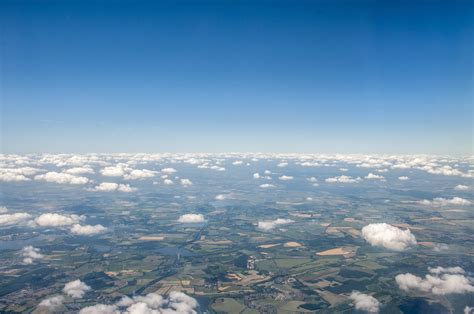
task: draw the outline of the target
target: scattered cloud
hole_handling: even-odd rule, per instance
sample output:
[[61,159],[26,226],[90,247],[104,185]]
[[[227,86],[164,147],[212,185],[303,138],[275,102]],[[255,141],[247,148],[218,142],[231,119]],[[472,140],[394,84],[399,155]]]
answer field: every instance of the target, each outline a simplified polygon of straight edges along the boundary
[[30,214],[26,213],[15,213],[11,214],[4,214],[0,215],[0,226],[6,226],[24,223],[31,219],[32,217]]
[[365,179],[376,179],[380,180],[384,179],[384,177],[380,175],[372,174],[374,173],[369,173],[366,177],[365,175]]
[[455,190],[464,191],[469,190],[470,187],[465,185],[458,185],[454,188]]
[[152,314],[156,313],[177,314],[197,314],[198,303],[195,299],[181,292],[172,291],[167,298],[155,293],[150,293],[145,296],[124,297],[118,302],[112,305],[98,304],[81,309],[80,314],[136,314],[147,313]]
[[279,180],[285,181],[292,180],[295,178],[292,176],[283,175],[279,177]]
[[253,176],[254,179],[259,179],[261,177],[259,173],[254,173]]
[[38,226],[47,227],[59,227],[68,226],[76,224],[85,219],[85,216],[80,216],[72,214],[73,215],[65,215],[54,213],[45,213],[36,218],[34,221]]
[[264,183],[266,184],[262,184],[258,187],[263,188],[273,188],[276,186],[272,184]]
[[289,224],[294,222],[293,220],[289,219],[288,219],[279,218],[272,221],[259,221],[258,224],[258,228],[263,230],[268,231],[280,225],[282,225]]
[[176,172],[177,172],[177,170],[173,168],[165,168],[160,170],[162,171],[160,172],[167,174],[172,174]]
[[419,201],[418,203],[424,205],[428,205],[438,207],[447,206],[451,205],[466,206],[471,205],[471,201],[458,197],[453,197],[452,199],[448,199],[439,197],[440,198],[434,198],[432,201],[426,200]]
[[400,176],[399,175],[398,180],[404,181],[409,180],[409,177],[405,176]]
[[353,178],[349,176],[343,175],[339,176],[325,179],[325,182],[330,183],[357,183],[361,181],[362,180],[360,177],[356,178]]
[[45,174],[35,176],[34,179],[48,182],[53,183],[64,184],[81,185],[86,184],[89,182],[89,178],[72,175],[68,173],[60,173],[56,172],[52,171],[54,172],[49,172]]
[[367,294],[362,293],[358,291],[353,291],[349,297],[353,302],[356,310],[363,311],[370,313],[378,313],[380,309],[380,302],[375,298],[374,297]]
[[132,187],[131,188],[129,184],[119,184],[112,182],[104,182],[99,184],[99,185],[94,187],[93,191],[106,192],[111,192],[115,191],[128,193],[129,192],[133,192],[137,190],[137,189]]
[[423,278],[410,273],[400,274],[395,277],[396,282],[401,290],[408,291],[417,291],[431,293],[435,295],[456,294],[460,294],[474,292],[474,287],[472,282],[472,278],[469,278],[463,275],[464,271],[461,267],[450,267],[446,268],[440,267],[435,268],[430,268],[430,273]]
[[76,167],[64,170],[62,172],[73,175],[86,174],[93,174],[95,173],[93,169],[89,167]]
[[140,180],[153,177],[157,175],[160,172],[144,169],[140,170],[138,169],[134,169],[129,173],[124,175],[124,179],[127,180]]
[[100,224],[94,225],[85,225],[75,224],[71,227],[70,231],[74,234],[79,235],[94,235],[99,234],[104,232],[108,229]]
[[39,249],[32,246],[26,246],[21,250],[21,254],[23,258],[23,263],[26,264],[31,264],[36,260],[44,258],[44,255],[41,254]]
[[277,167],[284,167],[288,166],[288,163],[286,162],[282,162],[278,164],[277,163]]
[[201,223],[205,221],[204,216],[201,214],[184,214],[179,217],[178,222],[183,223]]
[[73,281],[66,283],[63,289],[64,293],[65,293],[71,297],[74,298],[78,299],[82,298],[87,291],[91,290],[91,287],[86,284],[80,280],[78,279]]
[[188,179],[180,179],[180,184],[185,187],[193,185],[192,181]]
[[413,245],[417,244],[415,236],[411,233],[409,229],[404,230],[385,223],[375,223],[373,224],[369,224],[362,228],[362,237],[369,243],[373,246],[384,247],[391,250],[398,251],[402,251]]
[[36,311],[32,313],[38,312],[36,313],[59,313],[63,308],[64,297],[62,296],[53,296],[48,298],[41,301],[37,307]]

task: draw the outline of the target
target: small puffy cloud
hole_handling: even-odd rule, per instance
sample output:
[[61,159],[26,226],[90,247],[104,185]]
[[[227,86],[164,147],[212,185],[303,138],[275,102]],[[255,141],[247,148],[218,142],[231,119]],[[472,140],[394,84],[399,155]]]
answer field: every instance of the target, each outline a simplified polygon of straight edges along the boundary
[[62,310],[63,306],[64,298],[63,296],[54,296],[43,300],[38,304],[37,308],[34,313],[36,312],[41,313],[59,313],[61,309]]
[[184,214],[179,217],[178,222],[183,223],[201,223],[205,221],[204,216],[201,214]]
[[186,179],[180,179],[180,184],[185,187],[193,185],[194,184],[190,181],[192,180]]
[[294,178],[293,176],[289,176],[283,175],[279,177],[279,180],[286,181],[295,179]]
[[384,179],[384,177],[380,175],[372,174],[374,173],[369,173],[366,177],[365,175],[365,179],[380,180]]
[[346,168],[339,168],[339,170],[343,172],[347,172],[349,170]]
[[253,176],[254,179],[259,179],[261,177],[259,173],[254,173]]
[[293,220],[289,219],[278,218],[278,219],[271,221],[259,221],[258,224],[258,228],[264,230],[264,231],[268,231],[280,225],[282,225],[289,224],[294,222]]
[[[118,310],[118,309],[116,305],[98,304],[90,306],[84,308],[79,311],[79,314],[118,314],[123,313]],[[148,312],[136,312],[136,314],[146,313]],[[132,314],[132,312],[131,312],[127,312],[125,313]]]
[[11,214],[4,214],[0,215],[0,226],[6,226],[24,223],[28,221],[32,216],[30,214],[24,213],[15,213]]
[[8,208],[4,206],[0,206],[0,214],[7,213],[8,212]]
[[124,179],[127,180],[140,180],[153,177],[157,175],[158,173],[159,172],[145,169],[140,170],[138,169],[134,169],[129,173],[124,175]]
[[401,290],[407,291],[417,291],[431,293],[435,295],[460,294],[474,292],[474,287],[472,282],[472,278],[467,277],[463,275],[464,271],[461,267],[450,267],[446,268],[440,267],[435,268],[430,268],[430,274],[428,274],[423,278],[410,273],[400,274],[395,277],[396,282]]
[[171,185],[175,183],[173,181],[169,179],[166,179],[162,182],[166,185]]
[[419,201],[418,203],[424,205],[429,205],[439,207],[453,205],[462,206],[466,206],[471,205],[471,201],[458,197],[453,197],[452,199],[440,198],[434,198],[432,201],[426,200]]
[[409,246],[416,245],[416,240],[415,236],[411,233],[409,229],[404,230],[385,223],[375,223],[373,224],[369,224],[362,228],[362,237],[369,243],[373,246],[385,247],[385,248],[396,251],[402,251],[408,248]]
[[463,185],[458,185],[454,188],[455,190],[464,191],[469,190],[469,186]]
[[266,170],[265,169],[264,174],[269,175],[271,174],[271,171],[270,170]]
[[330,183],[356,183],[362,180],[361,178],[352,178],[351,176],[341,175],[342,176],[338,176],[330,178],[325,179],[325,182]]
[[229,195],[221,194],[220,194],[216,196],[215,199],[216,200],[225,200],[229,198]]
[[288,166],[288,163],[286,162],[282,162],[278,164],[277,167],[284,167]]
[[136,188],[130,187],[130,185],[126,184],[119,184],[112,182],[104,182],[94,187],[93,191],[104,192],[111,192],[115,191],[122,192],[132,192],[136,191]]
[[41,254],[39,249],[32,246],[25,246],[21,251],[21,255],[23,258],[23,263],[26,264],[31,264],[36,260],[44,258],[44,255]]
[[430,273],[439,275],[440,274],[446,273],[455,274],[463,274],[466,272],[462,268],[458,266],[454,267],[445,267],[440,266],[436,267],[433,267],[435,268],[429,267],[428,269]]
[[167,298],[155,293],[150,293],[145,296],[124,297],[118,302],[112,305],[98,304],[81,309],[80,314],[146,314],[162,313],[171,314],[197,314],[198,303],[195,299],[181,292],[172,291]]
[[474,312],[474,307],[470,307],[466,305],[463,311],[464,314],[473,314]]
[[409,180],[409,177],[405,176],[401,176],[397,178],[399,179],[398,180],[404,181]]
[[74,234],[79,235],[94,235],[99,234],[104,232],[108,229],[100,224],[94,225],[85,225],[75,224],[71,227],[70,231]]
[[307,181],[314,183],[318,181],[317,178],[313,177],[309,177],[311,178],[307,178]]
[[353,302],[356,310],[363,311],[370,313],[378,313],[380,309],[380,303],[377,299],[372,296],[357,291],[353,291],[349,297]]
[[68,295],[73,298],[82,298],[87,291],[91,290],[91,287],[86,284],[80,280],[78,279],[73,281],[66,283],[63,289],[64,293]]
[[35,223],[40,226],[45,227],[57,227],[68,226],[76,224],[85,219],[85,217],[72,214],[73,215],[65,215],[54,213],[47,213],[41,215],[34,220]]
[[126,164],[117,164],[119,165],[106,167],[100,171],[103,176],[117,177],[124,176],[126,173],[128,168]]
[[266,184],[262,184],[258,187],[263,188],[273,188],[276,186],[272,184],[264,183]]
[[15,182],[28,181],[31,180],[24,175],[19,173],[12,172],[14,171],[9,171],[9,169],[0,169],[0,181],[5,182]]
[[162,171],[160,172],[167,174],[172,174],[176,172],[177,172],[177,170],[173,168],[165,168],[160,170]]
[[240,161],[235,161],[231,164],[234,165],[242,165],[243,163],[243,161],[242,161],[238,160]]
[[89,167],[72,167],[74,168],[67,169],[62,172],[73,175],[86,174],[93,174],[95,173],[93,169]]
[[64,184],[81,185],[86,184],[89,182],[89,178],[72,175],[68,173],[49,172],[41,175],[37,175],[33,178],[36,180],[44,181],[52,183]]

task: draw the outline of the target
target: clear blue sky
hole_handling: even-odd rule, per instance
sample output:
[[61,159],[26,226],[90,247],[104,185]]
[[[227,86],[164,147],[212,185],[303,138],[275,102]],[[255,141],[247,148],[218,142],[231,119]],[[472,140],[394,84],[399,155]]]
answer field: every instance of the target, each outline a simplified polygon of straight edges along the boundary
[[1,46],[1,135],[2,152],[216,152],[241,151],[395,153],[439,153],[464,154],[472,152],[473,118],[473,6],[471,1],[224,1],[39,1],[0,0]]

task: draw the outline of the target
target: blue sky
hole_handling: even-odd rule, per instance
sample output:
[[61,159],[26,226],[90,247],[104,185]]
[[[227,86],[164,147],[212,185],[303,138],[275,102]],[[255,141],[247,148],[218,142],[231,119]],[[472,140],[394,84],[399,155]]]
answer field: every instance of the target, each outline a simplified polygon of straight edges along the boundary
[[2,152],[227,152],[232,151],[472,154],[473,104],[473,6],[467,1],[200,1],[41,1],[2,0],[0,4],[1,36]]

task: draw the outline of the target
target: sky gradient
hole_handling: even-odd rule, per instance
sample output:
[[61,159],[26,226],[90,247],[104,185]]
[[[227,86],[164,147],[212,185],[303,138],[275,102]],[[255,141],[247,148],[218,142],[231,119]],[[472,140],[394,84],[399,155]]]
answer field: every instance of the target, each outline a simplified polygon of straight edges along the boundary
[[1,151],[6,153],[49,152],[229,152],[233,151],[294,152],[386,153],[471,154],[473,145],[473,6],[469,1],[189,1],[0,1],[1,45]]

